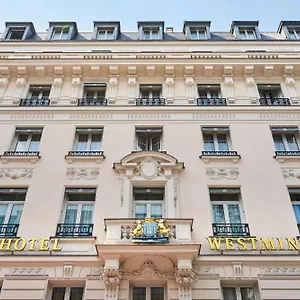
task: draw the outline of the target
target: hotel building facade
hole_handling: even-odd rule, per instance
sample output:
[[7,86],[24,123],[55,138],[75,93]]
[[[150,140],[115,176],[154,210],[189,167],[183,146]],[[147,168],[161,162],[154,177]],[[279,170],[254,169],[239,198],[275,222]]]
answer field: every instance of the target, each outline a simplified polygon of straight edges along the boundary
[[0,259],[0,300],[167,300],[237,300],[300,299],[300,243],[298,239],[300,224],[300,105],[300,21],[281,21],[277,32],[260,32],[258,21],[233,21],[229,32],[210,32],[210,22],[186,21],[181,32],[174,32],[172,28],[164,28],[164,22],[138,22],[137,32],[122,32],[119,22],[95,22],[91,32],[80,32],[75,22],[50,22],[47,32],[36,32],[33,23],[6,23],[0,43]]

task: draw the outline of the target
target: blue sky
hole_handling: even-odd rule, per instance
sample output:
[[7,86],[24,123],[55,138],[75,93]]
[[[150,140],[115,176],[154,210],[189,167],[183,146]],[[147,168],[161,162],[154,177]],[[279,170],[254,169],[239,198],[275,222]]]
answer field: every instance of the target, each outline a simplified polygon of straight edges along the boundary
[[229,31],[230,25],[232,20],[260,20],[260,31],[276,31],[281,20],[300,20],[300,0],[186,0],[182,1],[174,0],[110,0],[106,1],[102,0],[16,0],[12,1],[6,0],[1,0],[0,13],[0,31],[3,31],[5,21],[32,21],[37,31],[44,31],[48,26],[48,21],[76,21],[78,26],[79,31],[92,31],[93,25],[93,21],[111,20],[112,21],[121,21],[121,30],[126,31],[136,31],[137,26],[136,21],[153,21],[160,20],[165,21],[165,27],[174,27],[174,31],[182,31],[182,25],[185,20],[193,20],[212,21],[211,30],[216,31]]

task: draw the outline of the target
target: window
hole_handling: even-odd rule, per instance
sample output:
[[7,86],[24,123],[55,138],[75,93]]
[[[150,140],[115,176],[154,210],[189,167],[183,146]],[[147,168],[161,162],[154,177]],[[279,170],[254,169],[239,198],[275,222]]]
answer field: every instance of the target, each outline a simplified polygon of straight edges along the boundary
[[133,287],[132,293],[133,295],[132,300],[164,300],[164,288],[162,287]]
[[157,40],[161,39],[159,37],[159,28],[157,27],[158,28],[152,27],[154,28],[143,28],[143,39],[146,40]]
[[86,83],[84,86],[84,98],[91,99],[101,99],[105,98],[106,88],[106,84],[104,83]]
[[26,195],[27,189],[21,189],[19,188],[15,189],[11,188],[7,189],[0,189],[0,236],[16,236],[18,229]]
[[7,35],[6,40],[21,40],[23,39],[26,28],[27,27],[17,27],[15,28],[10,28],[10,29]]
[[135,129],[136,137],[136,150],[139,151],[159,151],[161,150],[162,132],[162,128],[137,128]]
[[144,40],[161,40],[163,39],[164,23],[165,22],[138,22],[139,38],[139,39]]
[[289,27],[288,29],[289,37],[290,39],[295,40],[299,40],[300,38],[300,27],[296,28],[298,27],[293,28]]
[[51,85],[47,86],[30,86],[29,92],[27,97],[35,100],[40,99],[49,99],[50,92],[51,88]]
[[80,287],[55,287],[52,289],[52,293],[51,300],[82,300],[83,298],[83,296],[84,288]]
[[252,40],[257,39],[256,35],[255,28],[246,28],[240,27],[239,30],[239,35],[241,39],[250,40]]
[[258,85],[258,89],[260,97],[263,98],[271,99],[278,98],[282,97],[281,89],[280,85],[276,84],[270,84],[268,85]]
[[210,151],[214,152],[215,151],[229,151],[229,128],[225,127],[215,128],[208,127],[204,127],[202,128],[204,143],[204,150],[206,151]]
[[114,28],[102,28],[98,30],[97,35],[97,39],[100,40],[113,40],[114,38]]
[[190,27],[190,39],[193,40],[198,40],[207,39],[206,30],[205,28]]
[[51,38],[53,40],[68,40],[69,38],[69,32],[70,28],[68,26],[64,26],[62,27],[55,27],[53,28],[53,32]]
[[200,98],[220,98],[221,96],[221,94],[220,85],[198,85],[198,93]]
[[152,217],[158,219],[162,218],[163,216],[164,191],[164,188],[133,188],[134,208],[134,214],[135,218],[140,219],[144,219],[147,217]]
[[299,134],[298,132],[298,128],[296,127],[292,128],[292,127],[283,128],[273,127],[271,128],[274,142],[276,151],[299,151],[299,148],[297,139]]
[[76,128],[76,132],[74,148],[75,151],[100,151],[101,147],[101,141],[103,132],[103,128]]
[[253,287],[222,287],[223,296],[223,300],[254,300],[258,299],[255,297],[255,291]]
[[292,205],[296,219],[296,221],[298,225],[299,231],[300,229],[300,188],[290,188],[288,189],[290,196],[290,198],[292,202]]
[[42,133],[42,128],[17,128],[13,142],[13,151],[22,152],[38,152]]
[[162,93],[162,86],[160,85],[140,85],[140,97],[143,98],[160,98]]

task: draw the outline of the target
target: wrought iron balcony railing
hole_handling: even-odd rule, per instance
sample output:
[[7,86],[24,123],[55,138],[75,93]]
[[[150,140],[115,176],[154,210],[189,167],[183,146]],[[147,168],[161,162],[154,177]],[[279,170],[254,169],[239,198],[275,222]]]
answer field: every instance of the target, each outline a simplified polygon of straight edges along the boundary
[[227,105],[226,98],[197,98],[197,105],[200,106],[225,106]]
[[290,102],[289,98],[260,98],[259,103],[260,101],[260,105],[265,106],[287,106],[291,105]]
[[50,102],[50,99],[48,98],[35,99],[33,98],[28,98],[24,99],[21,99],[19,105],[22,106],[49,106]]
[[68,152],[68,156],[103,156],[103,151],[78,151],[74,150],[76,151],[70,151]]
[[215,236],[250,236],[250,234],[249,225],[246,223],[235,224],[229,223],[214,223],[212,224],[213,234]]
[[61,237],[88,237],[92,236],[93,230],[93,224],[75,224],[59,223],[57,226],[56,232],[56,236]]
[[2,224],[4,225],[0,225],[0,237],[15,237],[17,235],[18,227],[19,229],[19,224]]
[[299,150],[297,151],[275,151],[275,156],[300,156],[300,152]]
[[204,156],[239,156],[237,152],[238,151],[202,151],[202,153],[201,157]]
[[5,151],[4,154],[4,156],[35,156],[40,157],[39,154],[41,152],[37,151]]
[[107,98],[79,98],[78,101],[77,105],[80,106],[106,106],[107,104]]
[[136,106],[164,106],[165,104],[165,98],[161,98],[160,97],[156,98],[137,98],[136,101]]

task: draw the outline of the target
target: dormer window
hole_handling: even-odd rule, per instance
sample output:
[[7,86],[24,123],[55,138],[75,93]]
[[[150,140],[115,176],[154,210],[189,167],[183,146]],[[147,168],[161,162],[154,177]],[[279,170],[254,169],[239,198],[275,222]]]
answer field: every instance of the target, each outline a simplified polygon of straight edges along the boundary
[[118,37],[120,33],[120,22],[94,22],[94,30],[93,39],[96,40],[116,40]]
[[139,36],[140,39],[143,40],[162,40],[163,38],[164,22],[138,22]]
[[57,41],[62,40],[70,40],[74,38],[77,33],[77,26],[75,22],[49,22],[49,28],[47,40],[53,40]]
[[187,21],[186,21],[184,24],[183,30],[187,39],[194,40],[204,40],[209,39],[211,38],[210,31],[210,22]]
[[281,21],[281,22],[277,31],[279,33],[283,35],[288,39],[293,40],[300,40],[300,21]]
[[9,22],[11,23],[6,23],[6,29],[3,34],[2,36],[2,40],[19,40],[19,41],[28,39],[33,35],[35,34],[35,30],[33,24],[31,23],[23,23]]
[[190,28],[190,35],[192,40],[195,40],[206,39],[206,33],[205,29],[198,28],[194,27]]
[[100,40],[112,40],[113,38],[114,30],[109,28],[105,29],[99,29],[97,35],[97,39]]
[[257,21],[233,21],[231,27],[230,32],[234,34],[235,35],[237,39],[244,40],[257,40],[261,39],[261,36],[258,27],[259,22]]
[[290,39],[295,40],[299,40],[300,38],[300,27],[298,28],[288,28],[289,35]]
[[25,31],[26,28],[24,27],[20,27],[22,28],[11,28],[6,39],[9,40],[22,40],[24,35]]

